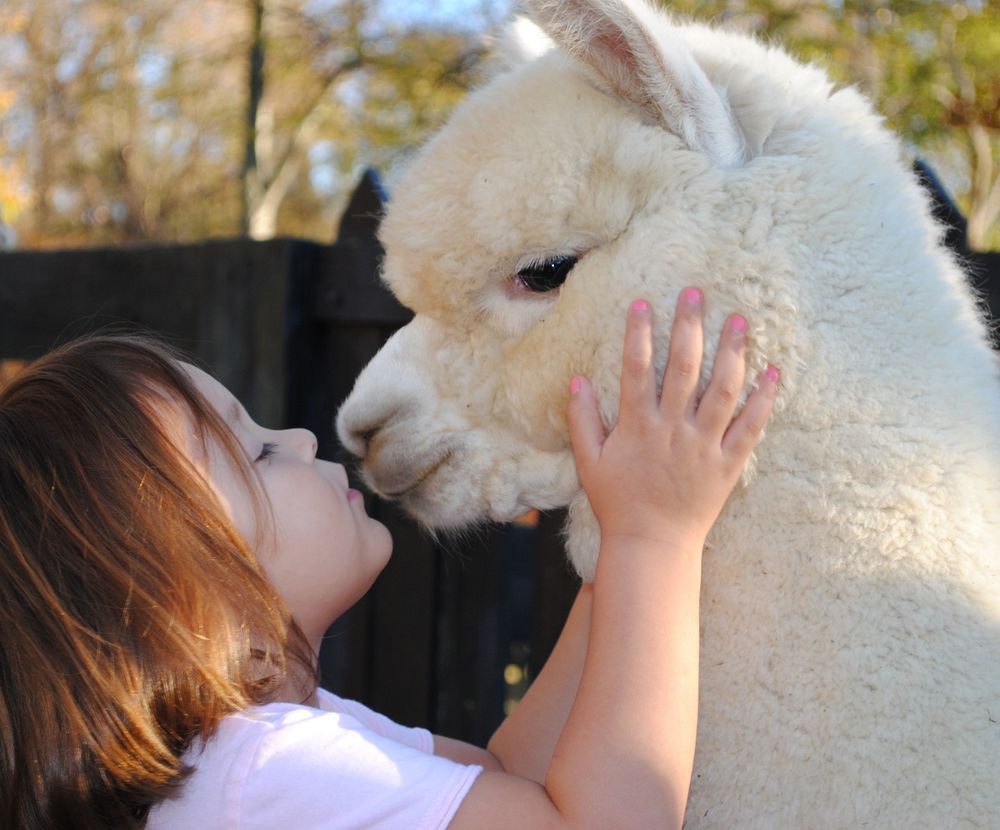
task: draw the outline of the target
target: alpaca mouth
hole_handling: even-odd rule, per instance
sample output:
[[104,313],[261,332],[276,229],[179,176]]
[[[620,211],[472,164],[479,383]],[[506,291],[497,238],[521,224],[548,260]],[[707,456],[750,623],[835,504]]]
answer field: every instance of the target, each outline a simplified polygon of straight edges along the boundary
[[453,450],[447,450],[439,459],[416,475],[411,481],[401,487],[397,487],[391,490],[378,487],[376,482],[369,475],[370,482],[375,490],[385,499],[394,500],[400,499],[416,490],[435,474],[441,468],[450,461],[453,455]]

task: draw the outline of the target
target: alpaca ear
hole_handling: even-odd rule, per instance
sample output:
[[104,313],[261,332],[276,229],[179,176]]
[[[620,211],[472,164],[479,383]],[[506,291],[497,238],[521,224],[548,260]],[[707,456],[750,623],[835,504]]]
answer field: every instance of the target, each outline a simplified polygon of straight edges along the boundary
[[595,70],[615,94],[636,104],[658,123],[677,135],[692,149],[701,151],[721,167],[737,167],[745,163],[748,155],[746,140],[726,101],[715,88],[661,12],[654,10],[641,0],[525,0],[533,18],[560,47]]
[[492,40],[489,60],[495,72],[508,71],[530,62],[553,48],[555,44],[536,23],[524,16],[519,16],[502,29],[500,35]]

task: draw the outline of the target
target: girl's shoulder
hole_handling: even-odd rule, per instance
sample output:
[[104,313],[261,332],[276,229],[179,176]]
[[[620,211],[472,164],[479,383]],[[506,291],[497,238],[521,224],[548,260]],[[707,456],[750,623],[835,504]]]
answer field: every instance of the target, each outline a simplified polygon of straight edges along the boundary
[[313,711],[335,713],[340,715],[342,724],[346,727],[359,725],[376,733],[427,752],[433,752],[433,736],[428,730],[417,727],[406,727],[356,701],[340,697],[325,689],[317,688],[318,709]]
[[[223,719],[216,735],[212,740],[216,745],[227,744],[234,746],[265,739],[310,740],[312,735],[326,740],[334,733],[344,730],[367,731],[424,752],[433,752],[433,737],[427,729],[404,726],[356,701],[340,697],[325,689],[317,688],[317,705],[283,702],[259,705],[232,714]],[[199,754],[207,749],[207,745],[200,745],[194,749]],[[309,723],[309,729],[298,728]]]
[[[433,738],[426,730],[404,727],[358,703],[319,689],[317,706],[286,703],[265,704],[224,717],[213,737],[192,747],[185,759],[195,768],[177,797],[158,804],[151,813],[147,830],[199,827],[205,830],[283,826],[332,829],[372,827],[444,828],[446,823],[428,823],[427,816],[451,814],[473,781],[479,768],[462,766],[433,755]],[[380,823],[380,816],[392,817],[392,823]]]
[[317,702],[315,706],[301,703],[277,702],[252,707],[229,715],[222,719],[216,732],[208,741],[196,741],[185,759],[197,769],[217,766],[220,758],[235,758],[251,753],[259,753],[262,743],[270,759],[284,748],[297,752],[308,750],[309,744],[321,742],[327,747],[335,739],[349,742],[353,739],[371,740],[380,737],[426,753],[433,753],[433,736],[425,729],[404,726],[354,700],[346,699],[321,688],[317,690]]

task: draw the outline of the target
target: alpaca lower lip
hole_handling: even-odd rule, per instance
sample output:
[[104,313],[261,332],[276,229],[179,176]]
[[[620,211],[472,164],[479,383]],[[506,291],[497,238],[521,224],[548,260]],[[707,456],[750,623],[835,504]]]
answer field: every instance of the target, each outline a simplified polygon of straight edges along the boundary
[[407,484],[403,487],[392,490],[387,490],[377,487],[377,488],[384,498],[391,499],[398,499],[410,493],[419,487],[431,477],[439,469],[451,459],[453,451],[449,450],[434,463],[426,468]]

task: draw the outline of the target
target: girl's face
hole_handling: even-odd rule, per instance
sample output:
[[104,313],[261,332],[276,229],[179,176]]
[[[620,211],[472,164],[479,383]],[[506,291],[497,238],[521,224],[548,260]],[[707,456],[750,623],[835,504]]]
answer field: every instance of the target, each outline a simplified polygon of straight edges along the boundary
[[316,459],[316,437],[306,429],[268,430],[252,421],[242,406],[224,386],[203,371],[185,364],[184,368],[194,384],[231,430],[257,469],[274,523],[255,515],[254,498],[218,442],[209,433],[203,450],[189,417],[185,418],[188,450],[193,461],[208,479],[238,530],[255,549],[258,561],[316,651],[328,626],[366,593],[389,559],[393,543],[386,527],[366,515],[362,493],[350,488],[344,466]]

